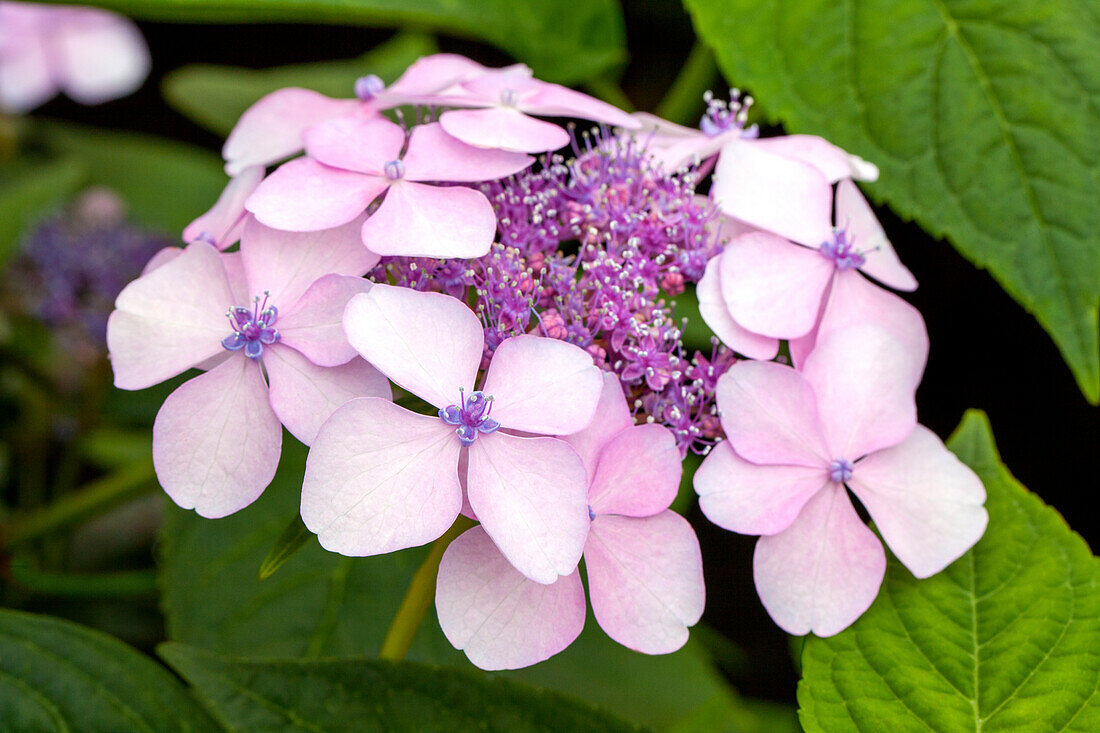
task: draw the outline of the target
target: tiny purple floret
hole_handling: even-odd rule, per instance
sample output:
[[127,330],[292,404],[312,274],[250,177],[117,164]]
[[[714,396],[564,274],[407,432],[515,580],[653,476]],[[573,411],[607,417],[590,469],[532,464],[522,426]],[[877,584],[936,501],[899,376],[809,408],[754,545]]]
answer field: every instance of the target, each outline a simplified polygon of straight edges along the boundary
[[404,177],[406,171],[403,162],[400,160],[392,160],[384,164],[384,171],[386,178],[392,181],[398,180]]
[[455,432],[462,444],[468,446],[474,443],[479,434],[486,434],[494,432],[500,427],[500,423],[496,420],[489,417],[493,398],[486,395],[480,390],[474,391],[467,397],[461,388],[459,404],[441,408],[438,412],[439,418],[448,424],[456,426]]
[[385,82],[375,74],[371,74],[357,79],[354,86],[355,94],[358,99],[365,102],[373,99],[385,89]]
[[844,458],[839,458],[832,461],[829,465],[829,472],[830,480],[835,483],[844,483],[851,479],[854,467],[851,461]]
[[707,110],[700,120],[700,129],[707,137],[714,137],[730,131],[740,131],[740,136],[745,139],[756,139],[759,135],[759,128],[755,124],[746,128],[747,113],[753,102],[752,98],[747,96],[742,99],[738,90],[731,90],[731,98],[729,102],[714,97],[709,91],[704,94],[704,100],[707,105]]
[[223,348],[232,351],[244,350],[245,356],[255,361],[263,357],[263,346],[277,343],[280,339],[280,334],[273,326],[278,316],[277,307],[268,305],[269,292],[265,291],[262,303],[259,295],[254,298],[252,309],[240,306],[233,306],[226,314],[234,331],[222,340]]
[[819,249],[820,253],[827,258],[833,260],[838,270],[860,268],[865,264],[866,258],[863,253],[854,247],[854,239],[850,237],[846,228],[834,230],[833,238],[822,243]]

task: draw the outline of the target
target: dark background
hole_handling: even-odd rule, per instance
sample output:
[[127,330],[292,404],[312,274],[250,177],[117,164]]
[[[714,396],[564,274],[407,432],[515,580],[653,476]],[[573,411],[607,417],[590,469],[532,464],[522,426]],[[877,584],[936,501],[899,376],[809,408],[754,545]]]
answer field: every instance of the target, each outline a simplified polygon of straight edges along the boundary
[[[884,208],[877,211],[893,244],[922,287],[906,298],[923,312],[932,341],[930,359],[918,397],[919,420],[945,439],[969,407],[981,408],[989,414],[1003,459],[1020,481],[1060,511],[1093,547],[1098,539],[1093,500],[1100,486],[1100,410],[1087,404],[1053,343],[1037,323],[986,274],[965,261],[948,243],[934,238]],[[392,31],[347,27],[271,25],[217,26],[141,23],[154,58],[154,72],[138,94],[98,107],[84,108],[60,98],[40,109],[38,114],[168,136],[218,150],[223,141],[168,108],[158,91],[164,73],[189,63],[206,62],[263,68],[287,63],[356,57],[388,37]],[[793,701],[797,676],[788,653],[788,638],[770,621],[756,597],[751,574],[752,537],[737,536],[709,524],[696,510],[691,518],[702,542],[708,589],[707,623],[730,638],[747,653],[746,663],[728,671],[743,694]],[[638,109],[653,111],[695,41],[689,20],[678,3],[625,0],[630,61],[622,85]],[[475,43],[440,39],[441,49],[463,53],[491,66],[511,61],[497,50]],[[716,77],[713,89],[721,96],[726,84]]]

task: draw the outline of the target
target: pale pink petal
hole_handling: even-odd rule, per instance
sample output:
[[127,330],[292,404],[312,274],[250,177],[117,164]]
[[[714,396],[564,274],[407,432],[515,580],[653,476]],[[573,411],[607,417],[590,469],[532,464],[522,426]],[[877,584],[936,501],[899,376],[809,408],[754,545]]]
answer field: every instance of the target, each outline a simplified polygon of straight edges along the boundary
[[28,34],[28,37],[15,37],[4,48],[0,58],[0,109],[17,114],[27,112],[49,100],[59,91],[51,71],[49,58],[45,46],[36,35]]
[[742,221],[808,246],[816,247],[831,237],[833,198],[830,183],[815,167],[792,158],[767,152],[746,141],[739,141],[729,143],[723,148],[714,172],[711,196],[724,212]]
[[802,372],[817,398],[817,405],[823,431],[833,459],[855,460],[874,451],[900,443],[911,433],[916,423],[915,393],[919,380],[919,358],[882,328],[874,325],[856,325],[835,331],[818,341],[813,351],[806,359]]
[[396,256],[470,259],[483,256],[488,252],[496,234],[496,217],[490,201],[481,192],[462,186],[441,187],[401,180],[391,185],[379,209],[367,219],[362,228],[363,241],[369,249],[383,256]]
[[365,294],[353,297],[345,310],[344,325],[348,340],[360,354],[394,382],[437,407],[444,407],[458,403],[460,389],[472,389],[483,350],[483,328],[476,315],[459,300],[440,293],[424,292],[377,283]]
[[843,271],[837,273],[825,302],[823,313],[816,328],[804,337],[791,341],[789,345],[793,363],[800,368],[817,340],[836,330],[854,325],[871,324],[883,327],[904,344],[906,351],[915,355],[912,365],[915,371],[913,378],[919,381],[929,351],[929,339],[923,318],[918,310],[896,295],[873,284],[865,278],[851,271]]
[[435,417],[417,415],[381,398],[367,397],[346,402],[321,426],[309,452],[303,486],[301,516],[306,526],[317,535],[321,545],[328,550],[351,556],[377,555],[424,544],[441,536],[457,518],[463,498],[456,472],[461,445],[451,427]]
[[756,546],[754,557],[754,577],[758,593],[765,608],[779,626],[792,635],[803,635],[811,632],[821,637],[834,635],[854,622],[875,600],[885,572],[886,560],[882,545],[872,531],[861,522],[842,486],[834,485],[820,492],[809,501],[792,525],[779,534],[761,537]]
[[124,17],[95,10],[83,10],[64,24],[53,37],[56,67],[54,71],[56,80],[68,96],[83,104],[97,104],[128,95],[138,89],[149,74],[151,63],[148,48],[137,26]]
[[403,128],[383,117],[345,116],[327,120],[309,128],[304,135],[306,153],[319,162],[332,167],[378,176],[384,176],[385,164],[398,158],[405,143],[406,135]]
[[456,84],[471,80],[491,72],[505,72],[518,74],[522,76],[531,76],[531,70],[524,65],[518,64],[502,69],[491,69],[460,55],[441,53],[420,58],[406,69],[404,73],[392,84],[387,88],[387,92],[400,96],[422,95],[439,93]]
[[736,322],[730,314],[725,302],[721,288],[721,277],[720,272],[722,253],[708,261],[703,277],[697,284],[696,291],[701,316],[706,324],[725,345],[737,352],[752,359],[769,360],[778,354],[778,339],[753,333]]
[[741,361],[734,364],[718,381],[716,394],[722,425],[734,449],[743,458],[757,464],[785,464],[816,467],[827,465],[835,456],[830,455],[823,435],[814,393],[809,383],[795,369],[771,362]]
[[515,568],[530,579],[546,584],[574,571],[580,559],[588,531],[589,519],[586,498],[586,478],[582,462],[570,445],[555,438],[522,438],[498,431],[478,438],[469,450],[468,495],[471,506],[496,545]]
[[609,104],[582,93],[557,84],[543,82],[539,84],[537,91],[533,94],[521,98],[517,104],[520,109],[529,114],[563,117],[575,117],[600,122],[630,130],[640,129],[641,123],[629,114]]
[[257,363],[239,355],[181,385],[165,401],[157,415],[153,428],[152,456],[159,482],[175,503],[208,518],[218,518],[234,513],[255,501],[274,477],[281,453],[282,433],[279,421],[269,404],[266,384]]
[[603,383],[601,392],[594,417],[587,427],[582,430],[562,437],[575,449],[582,459],[590,480],[595,474],[600,452],[612,437],[634,424],[632,416],[627,404],[620,381],[614,373],[604,372],[602,376]]
[[183,241],[189,243],[196,241],[204,241],[220,249],[225,249],[238,241],[241,235],[246,217],[245,202],[263,180],[265,172],[263,166],[254,166],[245,169],[231,179],[212,208],[189,224],[183,231]]
[[899,445],[873,453],[856,464],[849,485],[866,508],[888,547],[920,579],[938,573],[968,550],[981,538],[988,521],[988,514],[983,506],[986,496],[983,485],[975,473],[946,448],[937,436],[925,427],[918,424],[909,437]]
[[184,248],[175,246],[169,246],[163,248],[154,254],[146,264],[140,275],[145,275],[165,264],[175,259],[184,253]]
[[491,415],[505,427],[536,434],[567,435],[584,429],[592,420],[603,389],[602,371],[595,366],[590,355],[579,347],[559,340],[530,335],[522,335],[506,339],[498,346],[488,369],[482,390],[494,399]]
[[599,516],[593,521],[584,553],[593,612],[598,623],[612,639],[634,650],[649,654],[665,654],[679,649],[688,640],[688,628],[700,620],[705,606],[705,591],[700,546],[691,525],[682,517],[671,511],[665,511],[646,518]]
[[687,165],[714,155],[729,141],[731,135],[727,134],[708,136],[698,129],[685,127],[644,112],[635,112],[631,116],[640,124],[640,128],[635,132],[635,136],[645,147],[648,154],[667,171],[673,171],[684,165]]
[[902,264],[869,204],[852,181],[845,179],[838,184],[836,194],[836,219],[838,227],[847,227],[857,249],[862,253],[866,260],[859,269],[866,274],[887,285],[898,290],[911,291],[916,289],[917,281],[910,271]]
[[276,229],[299,232],[332,229],[351,221],[363,213],[370,203],[390,185],[387,179],[326,166],[308,157],[302,157],[284,164],[264,180],[258,188],[247,200],[246,207],[260,222]]
[[315,282],[298,301],[280,313],[275,325],[281,336],[280,343],[297,350],[318,366],[333,367],[347,362],[358,354],[348,341],[343,326],[343,314],[351,298],[370,289],[372,283],[362,278],[337,275],[326,275]]
[[233,330],[224,313],[235,304],[219,253],[209,244],[197,243],[189,246],[183,253],[127,285],[116,299],[116,309],[108,319],[107,342],[117,387],[124,389],[142,389],[167,379],[222,351],[221,340]]
[[222,150],[227,173],[235,176],[251,165],[265,166],[300,152],[304,147],[303,134],[306,129],[327,119],[353,113],[361,103],[353,99],[333,99],[310,90],[290,87],[278,90],[263,97],[246,110],[230,133]]
[[455,138],[471,146],[517,152],[536,153],[558,150],[569,143],[569,135],[563,128],[553,123],[529,117],[514,107],[490,107],[485,109],[469,110],[450,110],[439,116],[442,129]]
[[824,466],[759,465],[746,461],[737,455],[728,440],[714,446],[694,475],[694,487],[699,496],[699,508],[710,521],[725,529],[743,534],[775,534],[787,528],[812,496],[830,481]]
[[233,297],[233,304],[246,306],[251,304],[252,299],[255,294],[250,292],[244,268],[243,258],[239,250],[234,252],[222,253],[222,261]]
[[719,274],[722,294],[730,316],[745,329],[755,333],[786,339],[802,336],[813,328],[824,294],[836,270],[834,263],[815,250],[799,246],[769,233],[754,232],[739,236],[729,243],[721,256]]
[[806,135],[786,135],[752,140],[750,144],[771,153],[796,159],[815,167],[832,183],[853,178],[862,178],[866,170],[867,163],[818,136]]
[[373,367],[359,357],[337,367],[319,367],[295,350],[278,344],[265,347],[263,359],[268,378],[271,405],[282,424],[300,441],[308,446],[312,444],[321,426],[337,408],[355,398],[370,397],[391,398],[390,382]]
[[535,159],[525,154],[501,150],[489,150],[466,144],[449,134],[437,122],[413,127],[406,153],[402,160],[405,167],[405,179],[413,181],[475,182],[503,178],[529,167]]
[[668,508],[677,495],[682,473],[682,459],[672,432],[662,425],[648,424],[630,427],[616,435],[602,450],[594,477],[590,478],[588,498],[590,511],[598,515],[612,514],[633,517],[649,517]]
[[310,232],[288,232],[270,228],[253,219],[248,220],[242,240],[241,250],[250,291],[254,294],[269,292],[271,300],[280,310],[281,314],[288,312],[297,300],[319,279],[327,275],[362,276],[377,264],[379,256],[363,247],[360,231],[366,215],[362,215],[337,228]]
[[546,585],[532,581],[514,569],[481,527],[475,527],[454,540],[448,547],[440,563],[436,589],[436,610],[441,630],[454,647],[464,651],[474,665],[485,670],[515,669],[532,665],[553,656],[570,645],[583,629],[586,611],[583,587],[577,570]]

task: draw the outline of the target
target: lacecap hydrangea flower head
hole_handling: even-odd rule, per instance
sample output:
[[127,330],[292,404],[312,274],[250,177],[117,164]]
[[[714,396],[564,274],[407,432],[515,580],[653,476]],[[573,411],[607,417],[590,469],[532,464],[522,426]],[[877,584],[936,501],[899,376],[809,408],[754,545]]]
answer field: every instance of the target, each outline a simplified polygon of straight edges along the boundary
[[[876,595],[885,563],[881,542],[859,519],[846,489],[864,504],[885,541],[918,576],[935,573],[977,540],[986,524],[981,483],[916,422],[913,397],[929,346],[920,313],[867,278],[901,290],[916,287],[853,181],[877,177],[875,167],[812,135],[761,139],[747,117],[748,100],[710,98],[698,131],[622,111],[578,92],[537,80],[525,65],[491,69],[459,56],[441,54],[419,60],[391,85],[374,76],[349,81],[349,99],[332,99],[301,88],[265,96],[244,114],[223,149],[231,179],[219,200],[184,231],[185,248],[166,249],[120,294],[107,331],[118,386],[137,390],[195,367],[200,372],[166,400],[154,428],[154,462],[171,498],[206,516],[222,516],[248,506],[270,481],[278,461],[282,425],[311,448],[303,478],[301,517],[327,550],[355,556],[382,554],[439,541],[436,610],[445,636],[480,668],[499,669],[532,665],[566,648],[583,629],[586,587],[596,621],[611,638],[644,654],[678,650],[702,614],[705,597],[700,549],[691,525],[671,508],[689,451],[707,456],[694,480],[704,514],[723,527],[760,535],[755,574],[764,605],[782,627],[796,633],[832,634],[854,621]],[[694,296],[713,336],[704,350],[688,345],[676,299]],[[579,134],[545,117],[591,120],[600,126]],[[793,366],[773,361],[786,344]],[[696,191],[714,171],[708,196]]]

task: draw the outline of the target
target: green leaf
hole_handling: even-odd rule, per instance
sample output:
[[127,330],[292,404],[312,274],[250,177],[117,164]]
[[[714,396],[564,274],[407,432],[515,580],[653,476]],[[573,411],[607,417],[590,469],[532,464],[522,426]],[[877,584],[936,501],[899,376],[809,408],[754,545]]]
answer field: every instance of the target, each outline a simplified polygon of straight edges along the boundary
[[437,49],[432,38],[418,33],[402,33],[357,59],[284,66],[265,70],[202,64],[183,67],[168,74],[163,83],[163,95],[172,106],[198,123],[221,135],[228,134],[243,112],[252,104],[265,95],[284,87],[301,87],[314,90],[333,97],[351,97],[356,78],[374,73],[389,83],[398,77],[406,67],[422,56],[434,53]]
[[87,172],[81,162],[69,156],[55,161],[32,163],[26,161],[0,166],[0,267],[15,253],[17,246],[26,229],[51,208],[58,205],[79,187]]
[[807,638],[802,657],[803,677],[798,689],[801,720],[807,731],[949,730],[954,731],[1100,731],[1100,562],[1058,514],[1021,486],[1001,463],[985,413],[970,410],[948,444],[954,452],[980,475],[988,492],[989,525],[984,537],[972,550],[935,577],[920,582],[891,557],[882,590],[869,611],[850,628],[832,638]]
[[497,46],[531,66],[541,78],[562,83],[585,81],[626,62],[625,31],[618,0],[588,0],[583,3],[564,3],[559,0],[526,0],[520,3],[509,0],[95,0],[92,4],[142,19],[175,22],[217,22],[224,23],[297,22],[413,28],[483,41]]
[[820,134],[879,165],[882,175],[870,192],[935,235],[947,237],[972,263],[987,270],[1051,334],[1090,402],[1100,403],[1100,354],[1098,350],[1098,311],[1100,300],[1100,137],[1100,15],[1078,0],[968,2],[964,0],[797,0],[685,0],[698,32],[713,47],[728,81],[751,89],[774,121],[781,121],[792,131]]
[[212,206],[227,182],[220,159],[215,155],[188,145],[138,134],[96,129],[55,122],[37,122],[36,126],[46,146],[56,153],[67,156],[82,163],[88,172],[88,183],[107,187],[119,193],[127,202],[132,218],[142,225],[174,233],[181,231],[189,222]]
[[168,671],[130,647],[109,636],[63,620],[0,609],[0,728],[15,731],[208,731],[220,729]]
[[[272,576],[261,582],[255,572],[299,505],[305,450],[289,438],[284,441],[284,458],[273,484],[255,504],[227,518],[211,521],[170,505],[161,535],[159,570],[169,639],[235,657],[375,656],[427,547],[375,557],[347,558],[324,551],[315,541],[309,541]],[[717,672],[702,647],[693,641],[673,655],[644,656],[613,643],[589,614],[584,632],[571,647],[546,662],[501,676],[562,691],[610,709],[630,721],[661,729],[693,714],[697,708],[713,700],[738,707],[743,705]],[[410,660],[471,668],[464,655],[452,648],[439,629],[433,608],[429,610],[409,653]]]
[[413,663],[354,659],[310,661],[296,660],[249,661],[228,659],[183,645],[167,643],[158,648],[162,657],[191,683],[210,710],[230,728],[253,732],[382,730],[389,731],[560,731],[632,731],[637,729],[597,709],[555,693],[530,688],[508,681]]

